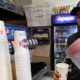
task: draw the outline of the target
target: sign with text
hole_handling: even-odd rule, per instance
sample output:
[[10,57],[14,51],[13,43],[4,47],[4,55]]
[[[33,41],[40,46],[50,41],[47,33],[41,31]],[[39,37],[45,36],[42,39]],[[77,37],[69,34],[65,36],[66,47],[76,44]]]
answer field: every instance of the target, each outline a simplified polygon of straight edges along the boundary
[[14,32],[17,30],[23,31],[24,29],[26,32],[27,39],[29,36],[29,29],[27,27],[23,27],[15,25],[6,25],[6,31],[8,39],[9,40],[14,40]]
[[70,24],[77,23],[77,21],[76,17],[69,14],[64,14],[62,15],[53,15],[52,18],[52,24]]

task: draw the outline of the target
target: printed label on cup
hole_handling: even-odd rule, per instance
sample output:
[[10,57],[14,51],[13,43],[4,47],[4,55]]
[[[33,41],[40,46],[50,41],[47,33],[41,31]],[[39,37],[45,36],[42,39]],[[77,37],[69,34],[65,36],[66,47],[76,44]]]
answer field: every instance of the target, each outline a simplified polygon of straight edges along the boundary
[[26,49],[28,48],[27,43],[27,39],[22,39],[24,40],[19,41],[19,46],[20,46]]
[[6,38],[6,31],[4,29],[0,29],[0,38],[2,39]]

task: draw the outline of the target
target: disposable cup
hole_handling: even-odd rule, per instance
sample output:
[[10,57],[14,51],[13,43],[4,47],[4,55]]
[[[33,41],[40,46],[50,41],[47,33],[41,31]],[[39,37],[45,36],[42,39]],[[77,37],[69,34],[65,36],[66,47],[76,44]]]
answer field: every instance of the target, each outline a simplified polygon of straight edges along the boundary
[[15,31],[14,36],[14,41],[15,53],[22,53],[27,52],[28,48],[27,44],[27,40],[25,31]]
[[0,76],[0,80],[12,80],[12,76],[11,63],[10,58],[9,49],[7,37],[5,28],[4,21],[1,21],[0,19],[0,62],[1,60],[0,65],[0,73],[1,71]]
[[7,41],[6,29],[5,28],[4,21],[1,21],[0,19],[0,41]]
[[59,80],[67,80],[68,70],[69,65],[65,63],[60,63],[56,64],[56,70],[59,72],[60,76]]

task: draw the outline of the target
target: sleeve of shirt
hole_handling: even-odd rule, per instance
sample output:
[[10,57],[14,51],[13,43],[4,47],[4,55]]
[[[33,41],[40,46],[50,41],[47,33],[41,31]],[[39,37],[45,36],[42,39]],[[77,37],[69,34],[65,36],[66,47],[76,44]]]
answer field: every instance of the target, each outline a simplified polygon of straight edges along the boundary
[[[71,60],[70,58],[66,58],[65,62],[69,64],[70,66],[71,64],[71,72],[69,72],[68,77],[68,79],[66,80],[79,80],[80,78],[80,71],[77,67]],[[69,37],[67,41],[67,47],[69,47],[73,42],[79,38],[79,37],[76,36],[78,35],[73,35]]]

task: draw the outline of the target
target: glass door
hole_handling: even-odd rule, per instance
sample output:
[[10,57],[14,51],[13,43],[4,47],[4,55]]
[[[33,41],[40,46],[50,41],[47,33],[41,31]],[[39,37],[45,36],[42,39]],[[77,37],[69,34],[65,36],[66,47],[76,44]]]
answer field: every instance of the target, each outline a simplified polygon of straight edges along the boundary
[[55,63],[55,64],[59,62],[60,62],[64,61],[66,48],[67,48],[67,38],[74,33],[77,32],[77,26],[76,25],[72,26],[74,25],[70,26],[66,26],[62,25],[64,26],[55,26],[54,29],[54,53],[55,61],[54,59]]

